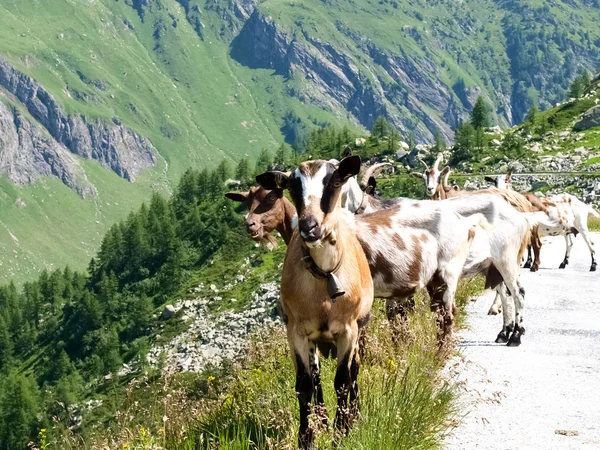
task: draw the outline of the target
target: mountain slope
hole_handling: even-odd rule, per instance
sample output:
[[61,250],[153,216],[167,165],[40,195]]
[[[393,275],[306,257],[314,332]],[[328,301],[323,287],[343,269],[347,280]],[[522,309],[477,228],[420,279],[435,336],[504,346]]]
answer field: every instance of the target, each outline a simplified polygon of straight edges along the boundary
[[[597,1],[577,0],[566,2],[468,0],[463,2],[387,0],[319,1],[290,2],[278,0],[95,0],[84,5],[74,1],[6,0],[0,6],[2,21],[0,32],[0,123],[2,136],[14,136],[0,141],[0,171],[20,186],[3,188],[10,229],[22,230],[21,243],[32,248],[31,270],[38,271],[46,260],[59,265],[85,260],[90,253],[82,246],[71,244],[72,256],[49,249],[35,256],[34,238],[54,242],[66,240],[57,227],[33,228],[27,206],[15,214],[16,198],[32,196],[35,188],[22,183],[39,182],[49,194],[39,210],[49,218],[63,209],[57,199],[69,194],[46,177],[55,177],[85,198],[70,205],[79,210],[72,224],[72,242],[89,242],[82,230],[95,223],[100,234],[129,211],[121,206],[97,219],[99,202],[136,206],[149,197],[151,189],[168,190],[187,167],[215,166],[221,159],[255,158],[262,148],[275,149],[284,139],[302,149],[307,128],[328,123],[370,128],[377,116],[384,115],[405,135],[413,132],[418,142],[430,141],[437,130],[450,142],[455,127],[464,120],[480,93],[493,105],[495,120],[503,126],[519,122],[534,101],[543,109],[564,98],[564,91],[579,69],[599,66],[600,31]],[[91,159],[131,182],[114,184],[120,188],[103,191],[112,177],[83,160]],[[7,233],[0,243],[7,249],[14,242]],[[12,259],[1,258],[17,273]],[[90,181],[94,176],[102,178],[98,185]]]

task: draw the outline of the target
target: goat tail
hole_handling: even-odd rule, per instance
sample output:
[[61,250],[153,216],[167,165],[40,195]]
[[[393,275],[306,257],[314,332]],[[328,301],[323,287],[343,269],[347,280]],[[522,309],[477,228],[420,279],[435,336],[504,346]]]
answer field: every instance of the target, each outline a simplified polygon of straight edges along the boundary
[[539,224],[534,224],[536,225],[526,227],[526,229],[521,241],[520,246],[517,257],[518,264],[520,265],[525,258],[527,251],[529,245],[531,245],[533,233],[534,235],[535,233],[536,239],[539,239],[538,235],[539,231]]
[[589,213],[598,218],[600,218],[600,214],[597,210],[590,206],[589,209]]

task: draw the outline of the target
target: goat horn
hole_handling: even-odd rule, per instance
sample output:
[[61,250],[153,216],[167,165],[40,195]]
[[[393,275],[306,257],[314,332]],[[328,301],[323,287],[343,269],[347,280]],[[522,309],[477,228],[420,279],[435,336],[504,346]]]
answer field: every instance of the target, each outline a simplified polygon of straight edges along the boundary
[[435,170],[439,170],[439,168],[438,167],[440,162],[442,161],[443,157],[442,153],[439,153],[437,157],[433,166],[434,171]]
[[417,158],[420,163],[422,163],[425,168],[426,171],[427,169],[428,171],[429,167],[421,158]]
[[366,169],[361,178],[360,186],[363,190],[367,188],[369,178],[372,176],[375,177],[382,171],[384,167],[393,165],[390,163],[379,163],[371,166]]
[[451,169],[448,169],[446,173],[444,175],[442,181],[442,187],[447,187],[448,185],[448,179],[451,172]]

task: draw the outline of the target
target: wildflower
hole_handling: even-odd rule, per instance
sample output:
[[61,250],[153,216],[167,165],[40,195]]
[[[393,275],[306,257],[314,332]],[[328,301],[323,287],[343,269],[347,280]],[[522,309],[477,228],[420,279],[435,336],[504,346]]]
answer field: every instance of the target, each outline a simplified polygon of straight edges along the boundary
[[127,443],[126,442],[123,446],[123,448],[127,450],[128,449],[130,449],[130,445]]
[[395,371],[395,363],[393,359],[389,359],[388,363],[389,369],[393,371],[394,369]]
[[164,423],[165,422],[169,419],[168,418],[165,414],[162,419]]
[[215,377],[213,376],[208,376],[208,381],[210,382],[215,381]]

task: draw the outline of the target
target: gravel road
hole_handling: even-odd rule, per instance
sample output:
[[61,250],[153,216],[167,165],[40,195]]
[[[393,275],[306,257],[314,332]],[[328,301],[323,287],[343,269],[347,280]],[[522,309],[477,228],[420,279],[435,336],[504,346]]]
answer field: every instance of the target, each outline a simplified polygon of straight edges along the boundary
[[[460,399],[462,420],[445,442],[447,450],[480,449],[484,450],[525,449],[600,449],[600,272],[589,272],[590,254],[583,240],[579,235],[572,250],[570,266],[563,270],[557,269],[564,256],[564,237],[545,238],[541,256],[542,266],[537,274],[524,269],[520,280],[526,291],[524,323],[526,331],[519,348],[510,348],[492,342],[501,328],[502,316],[486,316],[493,297],[489,293],[469,305],[468,329],[460,333],[460,354],[450,362],[446,369],[452,377],[460,383],[462,393]],[[600,234],[595,234],[596,247],[600,249]]]

